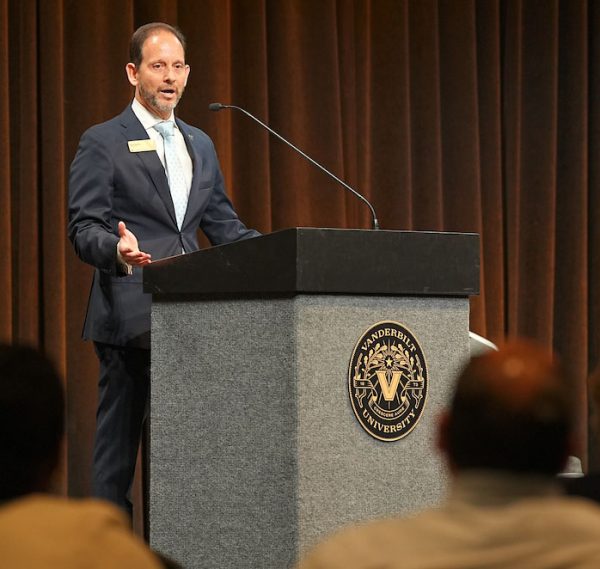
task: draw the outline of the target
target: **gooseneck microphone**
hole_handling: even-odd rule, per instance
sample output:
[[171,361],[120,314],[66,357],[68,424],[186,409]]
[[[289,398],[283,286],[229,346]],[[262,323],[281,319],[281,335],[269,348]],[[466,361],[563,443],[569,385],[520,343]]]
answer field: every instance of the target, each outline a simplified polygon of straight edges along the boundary
[[219,111],[223,109],[234,109],[240,111],[263,127],[280,140],[297,152],[312,164],[339,183],[347,190],[365,203],[370,209],[372,217],[372,228],[376,230],[380,229],[378,220],[374,209],[370,202],[361,194],[355,190],[342,180],[286,139],[256,117],[241,107],[233,105],[226,105],[219,103],[211,103],[208,108],[212,111]]

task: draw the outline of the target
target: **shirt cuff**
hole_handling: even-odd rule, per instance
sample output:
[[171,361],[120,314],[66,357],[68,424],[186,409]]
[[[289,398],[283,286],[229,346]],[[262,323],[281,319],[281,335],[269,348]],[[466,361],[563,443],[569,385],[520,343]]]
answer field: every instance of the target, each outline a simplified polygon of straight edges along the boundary
[[128,264],[123,258],[120,252],[118,246],[118,242],[117,244],[117,263],[123,272],[123,273],[127,275],[131,275],[133,274],[133,270],[132,265]]

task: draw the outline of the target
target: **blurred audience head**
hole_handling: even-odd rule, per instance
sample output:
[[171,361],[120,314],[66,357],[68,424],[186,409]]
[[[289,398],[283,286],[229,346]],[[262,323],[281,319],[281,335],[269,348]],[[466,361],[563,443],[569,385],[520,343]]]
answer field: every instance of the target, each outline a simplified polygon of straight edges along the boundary
[[588,388],[588,404],[589,422],[592,430],[597,437],[599,435],[600,427],[600,368],[597,368],[588,378],[587,386]]
[[48,359],[32,348],[0,344],[0,501],[5,501],[31,493],[46,491],[58,462],[64,429],[64,402],[62,386],[57,372]]
[[573,416],[573,409],[568,380],[561,367],[552,354],[534,343],[521,340],[508,343],[497,351],[491,351],[472,359],[459,376],[449,411],[441,421],[439,443],[452,469],[458,471],[477,469],[553,475],[561,470],[569,454]]

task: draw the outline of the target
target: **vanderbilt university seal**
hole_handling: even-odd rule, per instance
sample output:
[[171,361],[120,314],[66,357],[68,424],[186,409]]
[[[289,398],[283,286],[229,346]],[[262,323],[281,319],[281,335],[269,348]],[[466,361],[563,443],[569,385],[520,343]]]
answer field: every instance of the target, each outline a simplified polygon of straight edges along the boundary
[[385,321],[376,324],[366,331],[356,345],[350,362],[348,383],[350,399],[354,413],[360,424],[371,436],[383,441],[396,441],[408,435],[419,421],[425,405],[428,383],[426,364],[423,352],[414,335],[405,327],[397,322]]

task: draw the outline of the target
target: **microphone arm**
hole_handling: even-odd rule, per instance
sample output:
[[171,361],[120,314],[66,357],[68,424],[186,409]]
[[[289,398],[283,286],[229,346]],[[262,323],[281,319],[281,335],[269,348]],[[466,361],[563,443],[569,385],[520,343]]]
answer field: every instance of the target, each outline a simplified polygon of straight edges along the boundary
[[259,124],[273,135],[300,154],[304,158],[340,184],[347,190],[365,203],[370,209],[372,217],[372,229],[376,230],[380,229],[378,220],[374,209],[370,202],[361,194],[355,190],[342,180],[313,159],[304,152],[275,131],[266,124],[250,113],[241,107],[233,105],[226,105],[219,103],[211,103],[208,108],[212,111],[219,111],[223,109],[235,109],[240,111]]

